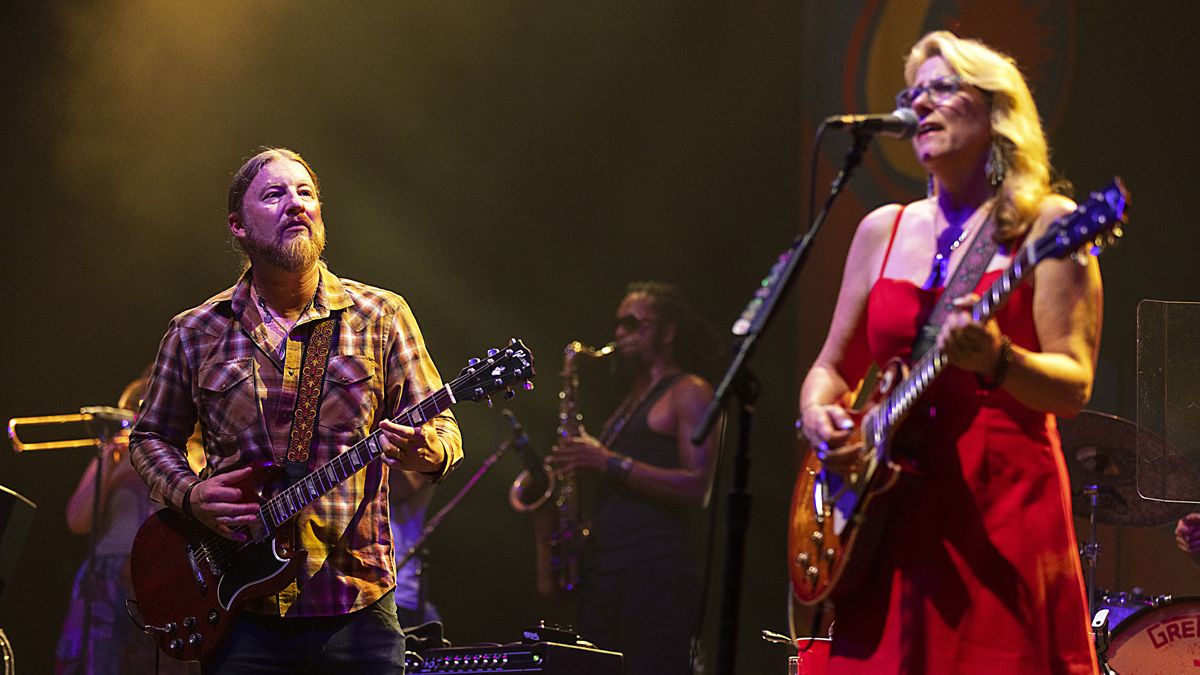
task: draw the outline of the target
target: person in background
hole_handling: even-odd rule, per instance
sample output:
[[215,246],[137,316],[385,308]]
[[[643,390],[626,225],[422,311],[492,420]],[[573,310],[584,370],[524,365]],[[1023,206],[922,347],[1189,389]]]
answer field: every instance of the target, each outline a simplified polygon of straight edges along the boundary
[[[133,597],[129,561],[133,538],[142,522],[158,507],[151,501],[149,491],[128,462],[128,429],[123,429],[105,444],[87,466],[67,504],[66,513],[68,527],[73,534],[95,536],[93,555],[82,562],[76,575],[64,624],[57,646],[55,672],[61,675],[80,673],[111,675],[154,672],[157,646],[153,639],[139,631],[127,615],[125,601]],[[117,407],[136,413],[147,386],[146,373],[126,386],[117,403]],[[164,659],[159,673],[169,675],[200,672],[197,665]],[[101,464],[100,499],[100,518],[93,519],[96,476]],[[202,453],[189,452],[189,460],[202,463]]]
[[623,652],[625,675],[683,675],[690,672],[702,608],[700,534],[710,497],[716,461],[717,435],[715,429],[698,445],[690,441],[713,396],[709,379],[715,360],[721,356],[715,332],[673,285],[648,282],[631,284],[615,315],[618,369],[629,382],[628,392],[597,437],[586,432],[564,439],[548,459],[555,470],[575,470],[598,480],[589,543],[580,586],[579,633],[600,648]]

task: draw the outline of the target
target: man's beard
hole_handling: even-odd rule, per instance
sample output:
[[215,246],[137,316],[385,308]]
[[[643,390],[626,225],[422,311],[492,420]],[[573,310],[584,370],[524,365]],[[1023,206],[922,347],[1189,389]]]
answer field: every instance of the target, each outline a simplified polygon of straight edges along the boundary
[[297,237],[286,243],[275,241],[263,241],[250,236],[239,241],[244,252],[252,262],[266,263],[290,272],[299,272],[309,269],[320,257],[325,247],[326,240],[323,226],[314,225],[310,228],[310,237]]

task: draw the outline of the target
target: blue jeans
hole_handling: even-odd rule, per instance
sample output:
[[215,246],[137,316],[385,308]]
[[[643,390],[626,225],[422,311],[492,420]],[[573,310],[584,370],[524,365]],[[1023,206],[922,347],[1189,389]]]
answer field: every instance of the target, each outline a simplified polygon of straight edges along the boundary
[[394,597],[390,592],[370,606],[347,615],[315,618],[284,618],[247,612],[241,612],[224,643],[202,667],[203,674],[291,674],[296,673],[357,675],[362,672],[404,674],[404,637],[397,619]]

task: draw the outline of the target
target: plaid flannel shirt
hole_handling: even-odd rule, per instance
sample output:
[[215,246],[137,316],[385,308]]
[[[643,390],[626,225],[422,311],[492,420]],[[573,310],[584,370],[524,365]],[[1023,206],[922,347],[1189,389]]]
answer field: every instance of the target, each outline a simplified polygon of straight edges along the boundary
[[[251,269],[233,287],[174,317],[160,347],[146,397],[131,437],[131,460],[158,500],[181,512],[185,492],[199,480],[185,460],[186,441],[198,419],[202,429],[207,462],[204,477],[267,461],[284,465],[299,380],[301,350],[314,322],[340,311],[336,341],[331,350],[308,467],[310,472],[369,434],[383,419],[392,417],[443,386],[406,301],[396,294],[333,275],[323,264],[317,294],[286,339],[272,335],[251,296]],[[296,544],[307,551],[307,563],[294,584],[277,596],[250,603],[248,609],[297,617],[330,616],[360,609],[376,601],[395,585],[394,554],[388,521],[387,466],[376,461],[301,512],[294,520]],[[462,460],[461,437],[454,417],[448,410],[430,421],[445,449],[447,459],[440,470],[426,476],[436,483]],[[263,487],[267,498],[286,486],[281,471]]]

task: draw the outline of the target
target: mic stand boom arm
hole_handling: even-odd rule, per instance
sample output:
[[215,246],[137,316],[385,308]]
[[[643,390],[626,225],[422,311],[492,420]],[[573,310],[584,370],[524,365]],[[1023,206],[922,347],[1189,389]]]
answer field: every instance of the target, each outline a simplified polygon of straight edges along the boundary
[[780,302],[787,293],[805,260],[810,246],[854,169],[859,165],[873,135],[869,132],[853,130],[853,145],[847,152],[842,168],[832,184],[830,194],[805,235],[796,239],[788,250],[782,254],[735,324],[733,331],[741,340],[722,381],[718,387],[702,421],[690,439],[697,445],[706,437],[732,392],[737,392],[740,402],[738,443],[734,463],[734,476],[728,495],[727,537],[724,584],[721,608],[716,674],[733,675],[735,668],[745,544],[750,515],[751,499],[748,489],[750,432],[758,390],[757,382],[746,364],[752,354],[758,340],[775,315]]
[[397,572],[414,557],[420,555],[419,590],[419,610],[423,620],[426,612],[427,592],[427,559],[425,543],[436,529],[475,486],[478,482],[500,459],[511,446],[513,441],[504,441],[481,465],[462,487],[435,515],[428,519],[419,537],[409,548],[402,558],[397,560],[396,568]]

